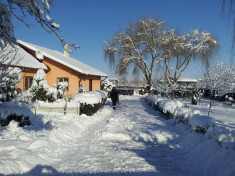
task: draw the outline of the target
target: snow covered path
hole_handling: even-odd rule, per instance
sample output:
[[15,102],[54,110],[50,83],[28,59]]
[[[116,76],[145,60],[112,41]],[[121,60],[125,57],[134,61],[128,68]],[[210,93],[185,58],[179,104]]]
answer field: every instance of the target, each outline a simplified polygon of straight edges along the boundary
[[[79,141],[83,141],[78,148],[79,152],[77,156],[72,153],[67,157],[69,158],[68,162],[60,164],[59,168],[65,171],[98,172],[98,173],[107,172],[111,173],[126,172],[132,172],[134,176],[137,173],[145,173],[156,175],[156,170],[163,173],[164,175],[181,173],[181,168],[177,168],[177,162],[176,157],[172,148],[174,148],[173,140],[178,134],[168,131],[166,125],[161,121],[156,120],[156,115],[160,115],[156,111],[152,110],[142,101],[137,98],[136,100],[122,100],[121,104],[115,112],[110,116],[106,116],[98,123],[92,124],[88,127],[89,131],[86,131]],[[66,168],[62,168],[64,164]],[[159,145],[160,142],[164,145]],[[145,108],[149,109],[147,112]]]
[[45,125],[42,129],[38,130],[16,128],[13,121],[6,130],[0,130],[0,174],[15,175],[85,175],[83,176],[104,175],[112,176],[121,175],[142,175],[140,176],[159,175],[234,175],[235,171],[235,152],[223,149],[214,140],[208,140],[201,134],[194,133],[182,125],[175,126],[172,120],[165,120],[160,113],[152,109],[144,101],[140,96],[121,96],[121,103],[114,112],[109,105],[106,106],[96,114],[90,117],[83,115],[79,116],[73,115],[66,115],[51,113],[42,116]]

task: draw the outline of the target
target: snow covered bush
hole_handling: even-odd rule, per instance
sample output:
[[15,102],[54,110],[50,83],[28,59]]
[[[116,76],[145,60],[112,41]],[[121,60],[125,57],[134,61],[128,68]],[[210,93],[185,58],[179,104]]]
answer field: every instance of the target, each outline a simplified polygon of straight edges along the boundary
[[17,122],[18,122],[18,127],[22,127],[31,125],[31,124],[30,120],[28,116],[13,114],[9,114],[7,113],[0,116],[0,122],[1,126],[8,126],[11,121],[13,120]]
[[157,109],[158,109],[158,104],[159,106],[158,102],[165,100],[167,100],[167,98],[165,97],[160,97],[156,95],[147,95],[145,98],[146,102],[153,107]]
[[55,85],[54,84],[51,88],[50,86],[46,94],[48,102],[53,102],[57,100],[57,96],[58,92],[57,89]]
[[189,124],[194,131],[197,132],[205,134],[209,127],[215,127],[216,124],[215,123],[214,119],[208,116],[197,114],[193,115],[190,119],[189,117]]
[[27,102],[25,103],[31,102],[32,98],[32,93],[30,88],[29,90],[23,91],[19,93],[16,97],[16,100],[20,102]]
[[117,86],[116,85],[110,81],[106,78],[106,79],[103,80],[102,85],[102,90],[108,92],[108,96],[109,95],[113,87]]
[[208,139],[215,139],[220,146],[227,149],[231,149],[235,150],[235,131],[230,129],[222,128],[208,128],[208,129],[205,135]]
[[[155,96],[151,95],[147,95],[149,96],[146,96],[146,102],[152,102],[149,104],[153,104],[153,102],[158,102],[161,112],[162,111],[169,119],[169,115],[170,115],[175,118],[174,120],[174,124],[179,124],[181,123],[187,126],[197,133],[203,133],[208,140],[210,139],[214,139],[220,146],[226,149],[235,149],[235,131],[233,130],[224,128],[220,126],[217,126],[215,121],[214,118],[204,115],[198,110],[194,110],[189,108],[190,107],[179,107],[183,104],[175,102],[171,100],[166,100],[158,101],[158,98],[162,98],[160,97]],[[180,105],[177,109],[177,104]],[[173,114],[168,113],[173,111]],[[156,109],[159,110],[159,108]]]
[[199,114],[200,116],[201,112],[197,110],[193,110],[188,108],[183,107],[181,108],[177,108],[174,112],[174,116],[176,119],[176,123],[179,123],[188,124],[189,120],[189,118],[193,117],[194,115]]
[[54,102],[59,99],[62,99],[64,96],[64,92],[68,85],[68,83],[66,82],[59,82],[56,86],[56,84],[51,87],[48,86],[46,79],[46,75],[44,71],[45,70],[39,69],[33,78],[33,82],[30,89],[26,91],[22,92],[18,94],[16,100],[20,101],[21,102],[28,102],[43,101]]
[[56,85],[55,83],[51,88],[50,86],[46,94],[48,102],[54,102],[58,99],[60,99],[64,98],[64,92],[66,89],[68,85],[68,83],[66,82],[60,82]]
[[93,91],[82,93],[76,94],[72,100],[74,102],[79,102],[80,104],[80,114],[92,115],[100,109],[105,102],[107,98],[108,94],[108,93],[104,91],[96,90],[97,91]]
[[46,75],[43,69],[39,69],[36,74],[35,74],[33,78],[33,82],[31,87],[32,97],[32,102],[35,102],[36,100],[45,101],[47,100],[47,93],[49,89],[49,87],[46,80]]
[[216,124],[213,118],[210,117],[202,114],[201,112],[197,110],[193,110],[188,108],[177,108],[174,113],[175,120],[177,124],[180,123],[186,124],[186,125],[190,126],[191,129],[196,132],[205,134],[208,130],[210,128],[212,128],[216,126]]
[[66,82],[60,82],[56,85],[57,91],[57,99],[62,99],[64,95],[64,93],[68,86],[68,83]]
[[173,114],[176,109],[176,108],[180,108],[184,106],[184,104],[179,100],[176,99],[172,100],[163,100],[158,102],[158,109],[163,112],[163,113],[168,114],[171,116],[173,116]]

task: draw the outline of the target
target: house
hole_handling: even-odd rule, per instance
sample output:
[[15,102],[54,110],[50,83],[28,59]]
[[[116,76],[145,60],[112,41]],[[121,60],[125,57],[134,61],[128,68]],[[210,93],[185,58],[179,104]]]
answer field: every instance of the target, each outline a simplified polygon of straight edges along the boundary
[[[20,53],[23,57],[16,66],[20,67],[23,71],[21,75],[21,79],[17,85],[17,89],[22,91],[28,90],[31,86],[33,79],[33,77],[39,68],[44,69],[48,85],[51,86],[60,82],[68,82],[68,87],[64,94],[71,96],[72,97],[77,93],[79,88],[84,84],[85,91],[100,90],[101,88],[101,77],[107,77],[107,74],[100,71],[90,66],[85,64],[80,61],[69,56],[68,48],[64,48],[64,54],[60,53],[60,52],[36,45],[19,40],[17,41],[19,48]],[[22,63],[25,59],[30,64]]]
[[198,83],[197,79],[190,78],[180,77],[177,81],[177,83],[185,87],[191,89],[189,88],[194,89],[195,89],[197,85],[197,81]]

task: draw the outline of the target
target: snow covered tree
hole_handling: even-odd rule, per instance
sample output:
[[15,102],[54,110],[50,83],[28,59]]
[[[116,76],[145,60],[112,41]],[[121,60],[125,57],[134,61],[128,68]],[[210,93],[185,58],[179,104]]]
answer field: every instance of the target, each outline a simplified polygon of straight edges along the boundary
[[235,92],[235,66],[232,64],[231,63],[226,65],[222,62],[216,62],[218,63],[214,63],[212,69],[211,67],[205,75],[204,73],[204,78],[200,80],[199,85],[202,88],[204,88],[212,90],[217,90],[218,95],[222,95],[226,93],[231,93]]
[[147,84],[152,88],[152,75],[156,64],[162,61],[164,58],[161,57],[161,46],[163,31],[163,22],[156,20],[158,19],[152,19],[142,18],[137,21],[134,24],[130,23],[127,28],[124,32],[119,32],[115,35],[110,43],[106,42],[107,45],[105,49],[105,59],[109,61],[110,66],[114,67],[117,74],[121,75],[125,75],[131,70],[132,73],[135,74],[139,73],[141,71],[144,75],[146,79]]
[[12,47],[12,46],[8,44],[3,48],[0,47],[0,93],[2,97],[3,100],[7,100],[7,101],[11,100],[14,96],[16,88],[16,84],[18,83],[20,77],[21,71],[19,68],[14,68],[14,66],[18,64],[21,59],[20,55],[18,55],[18,48],[16,47]]
[[205,75],[204,73],[204,78],[199,81],[199,84],[200,88],[209,89],[213,92],[213,90],[215,95],[212,96],[211,99],[208,112],[208,116],[209,116],[213,101],[215,96],[220,96],[226,93],[234,93],[235,91],[235,66],[230,63],[231,64],[226,65],[222,62],[216,62],[218,63],[214,63],[212,69],[211,67]]
[[47,93],[49,89],[49,87],[46,80],[46,75],[43,69],[39,69],[36,74],[35,74],[33,78],[33,82],[31,87],[31,91],[33,96],[32,97],[32,102],[37,101],[35,100],[46,101],[47,99]]
[[178,32],[172,29],[172,30],[165,32],[164,41],[162,44],[163,45],[164,61],[163,67],[165,67],[164,75],[165,73],[165,78],[170,85],[177,83],[177,81],[181,76],[183,72],[187,67],[192,60],[192,59],[196,60],[196,59],[200,61],[208,67],[210,61],[212,57],[216,52],[218,47],[216,40],[212,37],[210,33],[202,32],[195,30],[191,31],[184,35],[182,35]]
[[10,67],[2,69],[0,66],[0,92],[2,101],[7,101],[11,100],[15,97],[16,93],[16,85],[18,82],[21,76],[21,72],[23,72],[18,68],[16,68]]
[[[62,37],[58,34],[58,31],[60,27],[60,25],[55,23],[53,19],[49,16],[51,6],[54,6],[54,0],[4,0],[0,2],[0,39],[1,37],[0,44],[0,48],[3,48],[6,44],[11,43],[9,44],[15,43],[15,39],[14,32],[15,28],[12,22],[12,18],[15,18],[22,22],[28,27],[30,27],[30,25],[29,24],[25,22],[25,17],[29,15],[35,18],[35,19],[41,26],[43,28],[48,32],[50,33],[54,33],[60,40],[63,45],[63,47],[66,43]],[[75,44],[70,44],[70,46],[77,47]]]
[[115,84],[114,84],[106,78],[106,79],[103,80],[102,85],[102,89],[107,92],[108,92],[109,95],[113,87],[115,87]]
[[157,92],[161,94],[161,96],[163,96],[169,98],[173,98],[172,95],[172,91],[176,89],[178,86],[175,82],[175,84],[170,84],[166,81],[162,80],[159,80],[155,85],[155,87],[154,87]]
[[105,59],[109,61],[110,65],[116,69],[115,71],[120,75],[126,75],[131,69],[133,74],[139,73],[141,71],[144,75],[147,83],[152,90],[153,83],[152,79],[154,71],[163,68],[163,74],[169,85],[175,84],[192,59],[199,59],[207,66],[211,57],[215,52],[218,46],[216,40],[212,37],[210,33],[202,32],[194,30],[184,35],[173,29],[166,29],[163,22],[153,19],[142,18],[133,24],[129,24],[127,28],[124,32],[117,32],[110,43],[106,42],[107,45],[105,49]]

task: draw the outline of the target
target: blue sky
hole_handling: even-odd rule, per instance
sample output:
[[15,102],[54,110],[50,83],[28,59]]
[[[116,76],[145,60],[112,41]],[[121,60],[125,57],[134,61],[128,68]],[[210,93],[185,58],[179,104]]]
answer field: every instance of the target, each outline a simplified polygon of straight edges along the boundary
[[[220,19],[221,0],[65,0],[55,0],[55,6],[51,8],[51,12],[50,16],[58,23],[61,25],[59,34],[61,34],[68,43],[75,43],[81,47],[81,48],[74,51],[70,56],[106,73],[111,77],[117,77],[109,67],[108,63],[105,62],[103,52],[104,46],[104,41],[110,41],[114,35],[114,33],[120,30],[124,30],[127,26],[129,22],[134,22],[142,16],[152,17],[156,17],[161,20],[166,22],[170,26],[186,32],[191,29],[200,29],[212,33],[218,40],[220,47],[218,54],[213,61],[221,60],[225,62],[228,62],[231,56],[230,51],[232,36],[232,22],[227,26],[227,19]],[[15,28],[15,35],[18,39],[62,52],[63,50],[60,41],[57,37],[46,32],[31,18],[26,18],[26,22],[33,25],[29,29],[22,23],[14,20]],[[194,62],[190,64],[188,69],[183,74],[184,77],[199,78],[202,72],[200,64]]]

